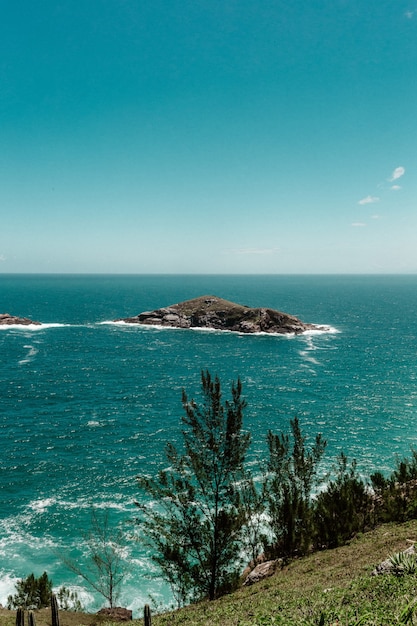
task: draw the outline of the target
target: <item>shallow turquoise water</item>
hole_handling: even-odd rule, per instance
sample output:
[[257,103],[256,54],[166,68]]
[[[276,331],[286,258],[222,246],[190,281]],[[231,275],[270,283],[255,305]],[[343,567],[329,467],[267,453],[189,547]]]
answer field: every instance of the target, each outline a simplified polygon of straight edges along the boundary
[[[133,499],[139,497],[134,478],[139,472],[156,470],[162,462],[165,442],[178,438],[182,387],[197,397],[201,368],[219,374],[226,392],[232,380],[241,377],[248,405],[245,425],[252,433],[251,461],[264,458],[266,430],[287,430],[289,419],[298,414],[304,431],[313,437],[320,430],[329,442],[325,463],[330,467],[340,449],[356,459],[364,474],[376,468],[390,472],[397,456],[406,454],[417,439],[417,323],[417,276],[0,276],[0,311],[38,319],[46,325],[39,329],[0,329],[0,428],[2,447],[0,464],[0,602],[4,603],[17,577],[48,571],[57,586],[82,584],[60,561],[59,552],[70,552],[83,563],[82,534],[88,527],[91,505],[110,506],[114,523],[126,521],[134,515]],[[293,337],[245,336],[230,333],[142,328],[103,323],[204,294],[213,294],[251,306],[270,306],[298,316],[305,321],[329,325],[338,332]],[[136,609],[146,601],[150,590],[162,603],[169,600],[168,590],[157,580],[149,580],[149,558],[136,543],[130,543],[130,553],[134,566],[123,589],[121,603]],[[83,595],[90,609],[100,604],[98,597]]]

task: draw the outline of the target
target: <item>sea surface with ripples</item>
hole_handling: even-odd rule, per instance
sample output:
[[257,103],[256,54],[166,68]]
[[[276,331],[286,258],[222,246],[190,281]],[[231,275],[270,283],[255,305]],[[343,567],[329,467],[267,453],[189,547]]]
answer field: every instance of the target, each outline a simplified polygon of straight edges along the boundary
[[[77,589],[88,610],[97,608],[103,603],[63,563],[59,555],[68,554],[83,564],[87,558],[82,538],[89,528],[92,506],[110,510],[112,523],[134,532],[135,500],[141,497],[134,478],[140,473],[154,473],[163,463],[166,441],[180,441],[181,389],[198,399],[201,369],[220,375],[226,398],[232,381],[241,378],[246,402],[245,427],[253,434],[249,460],[255,469],[265,456],[266,431],[288,431],[289,420],[297,415],[308,438],[321,431],[328,443],[324,464],[328,470],[341,450],[356,461],[365,476],[375,469],[387,472],[417,444],[417,276],[208,276],[0,275],[0,311],[43,322],[39,327],[0,327],[0,603],[5,603],[18,578],[47,571],[56,587],[63,584]],[[289,337],[142,327],[112,323],[117,319],[207,294],[215,295],[250,306],[263,306],[282,310],[308,322],[330,326],[328,331]],[[123,587],[120,603],[136,610],[149,600],[149,593],[162,605],[170,602],[169,591],[154,570],[146,550],[132,540],[127,551],[133,565]]]

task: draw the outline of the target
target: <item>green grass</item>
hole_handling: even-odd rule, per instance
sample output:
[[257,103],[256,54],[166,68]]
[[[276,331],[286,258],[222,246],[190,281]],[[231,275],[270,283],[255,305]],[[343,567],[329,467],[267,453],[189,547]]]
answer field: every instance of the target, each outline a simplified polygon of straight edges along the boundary
[[398,578],[391,575],[377,576],[370,575],[375,566],[390,555],[410,546],[410,542],[417,541],[417,521],[400,525],[386,525],[355,539],[348,545],[336,549],[314,554],[294,562],[264,581],[213,602],[203,602],[166,615],[155,616],[152,623],[156,626],[198,626],[202,625],[225,626],[264,626],[269,625],[304,626],[350,626],[362,624],[384,626],[399,625],[401,616],[408,604],[417,598],[417,576],[405,576]]
[[[351,541],[349,545],[315,554],[295,561],[269,578],[248,588],[243,588],[214,602],[202,602],[177,611],[153,616],[152,626],[359,626],[391,626],[403,623],[401,617],[409,604],[417,600],[417,575],[407,575],[398,578],[392,575],[370,576],[371,572],[377,564],[389,556],[410,546],[410,542],[417,542],[417,520],[400,525],[396,524],[384,525]],[[60,612],[61,626],[91,626],[99,622],[102,626],[111,626],[94,615]],[[51,626],[50,611],[43,610],[36,613],[36,626]],[[14,612],[0,611],[0,626],[14,626],[15,621]],[[134,620],[133,626],[141,625],[143,620]]]

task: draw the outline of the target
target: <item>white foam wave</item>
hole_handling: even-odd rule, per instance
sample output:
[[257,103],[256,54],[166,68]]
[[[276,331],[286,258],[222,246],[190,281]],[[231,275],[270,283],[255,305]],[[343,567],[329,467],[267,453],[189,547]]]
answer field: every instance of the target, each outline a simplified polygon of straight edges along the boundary
[[171,331],[185,330],[180,328],[176,327],[157,325],[151,324],[146,324],[131,322],[126,322],[122,320],[116,321],[103,321],[98,324],[105,325],[112,325],[122,327],[126,327],[144,329],[158,331],[166,331],[173,330]]
[[15,586],[19,578],[10,573],[0,569],[0,604],[6,607],[8,595],[13,595],[16,591]]
[[57,506],[66,510],[78,510],[83,509],[87,510],[93,507],[96,509],[111,509],[124,512],[131,511],[132,507],[130,503],[123,501],[119,502],[112,500],[104,500],[101,502],[92,501],[91,498],[81,498],[76,500],[72,500],[60,499],[55,502]]
[[33,358],[39,351],[35,346],[29,345],[24,345],[23,348],[28,349],[28,353],[26,357],[18,362],[21,364],[29,363]]
[[295,337],[299,337],[337,333],[341,332],[332,327],[317,325],[316,328],[307,330],[297,334],[295,332],[283,333],[274,333],[263,331],[248,333],[236,331],[215,329],[209,329],[197,327],[191,327],[192,330],[207,332],[226,333],[230,333],[242,336],[259,336],[286,338],[290,339]]
[[87,422],[87,426],[92,427],[101,427],[105,425],[99,421],[95,420],[90,420]]
[[0,330],[9,330],[30,331],[38,331],[53,328],[72,326],[70,324],[56,323],[42,323],[40,324],[30,324],[26,325],[22,324],[0,324]]
[[299,353],[302,358],[309,363],[316,365],[320,365],[319,361],[315,358],[311,356],[308,354],[308,350],[304,350],[306,351],[300,351]]
[[202,327],[190,327],[190,330],[198,332],[213,333],[222,333],[224,332],[229,333],[234,332],[226,329],[224,330],[219,329]]
[[70,593],[76,593],[77,597],[81,604],[84,609],[88,610],[95,606],[95,600],[94,595],[90,592],[84,587],[79,585],[63,581],[58,587],[54,587],[52,591],[56,594],[62,586],[69,590]]
[[317,351],[319,349],[313,342],[314,335],[304,335],[304,339],[306,346],[305,350],[300,350],[299,353],[303,360],[310,364],[316,365],[320,365],[319,361],[310,353]]
[[130,328],[143,329],[147,331],[162,332],[167,332],[172,331],[176,332],[180,331],[189,330],[217,332],[229,332],[227,331],[219,331],[215,329],[208,329],[196,327],[192,327],[188,329],[172,326],[167,326],[152,324],[132,323],[121,320],[119,321],[108,321],[100,322],[101,325],[112,325],[126,328]]
[[304,331],[302,334],[304,336],[314,335],[331,334],[337,334],[341,332],[341,331],[331,326],[322,326],[318,325],[316,328]]
[[125,504],[112,501],[107,502],[103,502],[94,504],[94,508],[99,509],[112,509],[120,511],[126,511],[131,510],[131,507],[130,507]]
[[58,328],[63,327],[67,327],[71,326],[71,324],[57,323],[42,323],[40,326],[41,329]]
[[36,513],[43,513],[49,507],[53,505],[57,502],[55,498],[43,498],[45,499],[41,499],[35,500],[33,501],[28,504],[28,508],[32,510]]
[[286,338],[292,338],[297,336],[316,335],[341,332],[336,329],[328,326],[317,325],[317,328],[311,329],[298,334],[294,333],[274,333],[262,331],[250,333],[228,330],[230,329],[221,329],[202,327],[181,328],[173,326],[167,326],[148,324],[131,323],[122,321],[105,321],[100,324],[105,324],[128,327],[137,327],[149,330],[158,331],[181,331],[188,330],[201,333],[224,334],[231,334],[243,337],[244,336],[262,336]]
[[191,327],[187,329],[176,327],[147,324],[138,324],[125,322],[102,322],[105,323],[112,323],[117,325],[136,326],[143,328],[162,331],[169,331],[190,330],[195,332],[221,334],[226,333],[241,336],[264,336],[286,338],[292,338],[298,336],[332,334],[341,332],[335,328],[328,326],[317,325],[317,327],[303,332],[299,334],[293,333],[274,333],[262,331],[251,333],[240,332],[227,329],[221,329],[201,327]]
[[[182,328],[173,326],[166,326],[154,324],[146,324],[131,322],[127,322],[123,320],[104,320],[94,325],[111,325],[109,326],[136,328],[155,331],[157,332],[172,331],[190,330],[195,332],[206,333],[222,334],[226,333],[241,336],[265,336],[285,338],[291,338],[299,336],[330,334],[340,333],[341,331],[331,326],[317,325],[313,328],[299,333],[274,333],[261,331],[259,332],[249,333],[234,331],[227,329],[221,329],[201,327]],[[61,324],[60,326],[69,326]]]
[[41,539],[26,530],[33,518],[30,513],[23,515],[19,515],[13,518],[8,518],[2,521],[0,531],[0,556],[15,550],[15,546],[27,546],[31,551],[54,547],[56,545],[52,538],[44,534]]

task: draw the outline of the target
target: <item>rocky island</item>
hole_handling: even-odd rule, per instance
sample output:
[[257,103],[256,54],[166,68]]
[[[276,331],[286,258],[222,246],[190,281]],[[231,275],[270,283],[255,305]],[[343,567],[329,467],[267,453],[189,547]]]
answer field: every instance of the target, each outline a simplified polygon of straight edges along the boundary
[[181,328],[202,328],[233,331],[243,333],[296,334],[300,334],[308,330],[325,330],[325,327],[302,322],[298,318],[270,308],[253,308],[231,302],[215,296],[203,296],[148,312],[144,312],[134,317],[115,320],[129,324],[137,324]]
[[31,325],[41,325],[41,322],[31,320],[31,319],[14,316],[7,313],[3,313],[5,314],[0,314],[0,325],[22,325],[26,326]]

